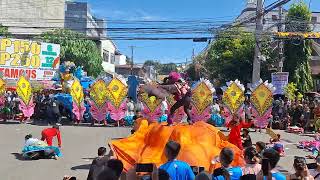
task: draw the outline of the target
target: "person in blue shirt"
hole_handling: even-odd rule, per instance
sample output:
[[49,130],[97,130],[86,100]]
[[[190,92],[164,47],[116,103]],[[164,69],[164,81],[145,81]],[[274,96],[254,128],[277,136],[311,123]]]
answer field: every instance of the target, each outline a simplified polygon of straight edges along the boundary
[[[218,180],[230,179],[231,180],[239,180],[242,175],[242,171],[241,167],[232,167],[231,164],[234,159],[234,153],[232,149],[228,148],[223,148],[220,153],[219,158],[220,162],[222,167],[215,170],[213,175],[213,179]],[[230,178],[226,178],[227,175]]]
[[168,160],[168,162],[160,166],[160,169],[165,170],[170,176],[171,180],[194,180],[195,178],[195,176],[190,166],[185,162],[177,160],[176,158],[178,155],[181,147],[180,144],[174,141],[169,141],[166,145],[165,150],[165,154]]
[[[277,171],[275,168],[280,159],[280,155],[277,151],[272,148],[267,148],[269,149],[264,150],[263,154],[263,158],[265,158],[269,160],[270,168],[269,173],[270,171],[270,176],[272,176],[272,179],[279,180],[286,180],[286,176],[283,174]],[[264,179],[267,179],[267,177],[264,177]]]

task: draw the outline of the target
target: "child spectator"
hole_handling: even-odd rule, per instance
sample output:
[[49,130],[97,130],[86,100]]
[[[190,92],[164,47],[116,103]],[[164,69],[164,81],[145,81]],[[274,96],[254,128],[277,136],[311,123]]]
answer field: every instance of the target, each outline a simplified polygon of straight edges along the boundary
[[259,157],[262,157],[263,153],[264,149],[265,151],[266,145],[264,142],[260,141],[259,141],[255,143],[257,144],[255,145],[257,152],[259,155]]
[[263,153],[263,158],[265,158],[269,160],[269,167],[270,167],[269,171],[270,175],[269,176],[273,178],[271,179],[278,180],[286,180],[286,176],[283,174],[277,171],[275,168],[280,159],[280,155],[277,151],[272,148],[268,148],[270,149],[265,149]]
[[181,146],[180,145],[180,144],[174,141],[170,141],[166,144],[165,149],[165,154],[167,158],[168,162],[160,166],[161,167],[159,168],[164,170],[170,175],[171,179],[172,180],[178,180],[182,179],[187,180],[194,180],[195,178],[195,176],[190,166],[185,162],[177,160],[176,159],[180,151]]
[[249,134],[249,130],[247,129],[243,129],[242,140],[242,144],[244,148],[251,147],[252,145],[252,143],[251,138]]
[[259,163],[260,160],[259,159],[257,150],[253,147],[247,147],[244,152],[244,156],[246,164],[242,169],[243,175],[250,175],[248,174],[256,175],[260,172],[261,168],[261,165]]
[[295,157],[294,160],[294,162],[293,166],[295,170],[295,173],[290,175],[287,179],[291,180],[300,179],[314,179],[310,174],[308,168],[307,169],[306,159],[303,157]]
[[[232,167],[231,164],[234,159],[234,152],[229,148],[223,148],[220,153],[219,159],[222,167],[215,170],[213,174],[213,179],[220,180],[222,180],[226,177],[230,178],[230,180],[239,180],[242,175],[242,171],[241,167]],[[227,175],[226,173],[227,171]]]

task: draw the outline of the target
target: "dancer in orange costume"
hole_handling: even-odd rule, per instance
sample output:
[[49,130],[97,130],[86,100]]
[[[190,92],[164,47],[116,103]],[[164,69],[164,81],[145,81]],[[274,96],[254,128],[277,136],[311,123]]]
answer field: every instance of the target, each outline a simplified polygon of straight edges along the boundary
[[251,127],[252,123],[245,123],[242,119],[242,118],[237,115],[233,115],[233,119],[232,120],[229,124],[229,126],[231,129],[229,136],[229,142],[235,145],[240,149],[243,150],[241,135],[241,129],[243,128],[247,128]]

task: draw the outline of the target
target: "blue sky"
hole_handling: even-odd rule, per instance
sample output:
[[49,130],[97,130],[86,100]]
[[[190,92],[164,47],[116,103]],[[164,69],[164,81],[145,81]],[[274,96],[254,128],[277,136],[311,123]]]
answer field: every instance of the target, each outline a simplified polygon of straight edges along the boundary
[[[95,16],[111,21],[114,20],[127,20],[131,21],[144,20],[152,21],[167,20],[200,20],[209,19],[214,22],[224,22],[231,21],[239,15],[245,5],[246,0],[163,0],[85,0],[81,0],[89,3]],[[134,53],[134,57],[135,63],[142,63],[146,60],[158,60],[163,63],[173,62],[177,63],[186,61],[186,57],[190,60],[193,48],[195,50],[195,54],[199,53],[208,43],[200,43],[192,42],[192,40],[148,41],[134,41],[114,40],[119,50],[124,54],[130,56],[131,52],[129,46],[136,46]],[[320,11],[320,0],[312,0],[311,5],[311,9],[314,11]],[[133,27],[133,25],[120,25],[115,22],[110,22],[107,27]],[[267,5],[277,0],[266,0],[265,4]],[[204,36],[204,34],[198,34],[197,36]],[[292,3],[300,0],[292,0]],[[309,3],[309,0],[304,0],[308,3]]]

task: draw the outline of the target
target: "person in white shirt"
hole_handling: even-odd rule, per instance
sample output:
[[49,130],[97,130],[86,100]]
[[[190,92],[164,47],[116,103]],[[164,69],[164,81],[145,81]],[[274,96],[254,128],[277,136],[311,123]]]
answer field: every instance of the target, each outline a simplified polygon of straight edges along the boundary
[[135,109],[133,101],[131,97],[128,97],[127,100],[127,110],[126,115],[129,116],[134,116],[135,115],[134,111]]
[[166,122],[168,117],[168,116],[167,114],[169,109],[168,108],[168,104],[166,100],[166,99],[165,97],[161,103],[161,115],[158,121],[161,123],[162,122]]
[[40,140],[35,138],[34,137],[33,139],[31,134],[29,134],[25,136],[25,146],[37,146],[39,144]]

